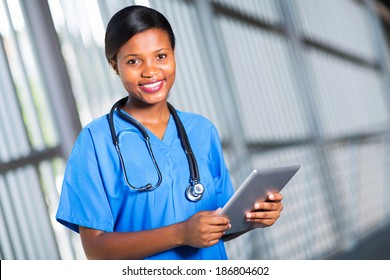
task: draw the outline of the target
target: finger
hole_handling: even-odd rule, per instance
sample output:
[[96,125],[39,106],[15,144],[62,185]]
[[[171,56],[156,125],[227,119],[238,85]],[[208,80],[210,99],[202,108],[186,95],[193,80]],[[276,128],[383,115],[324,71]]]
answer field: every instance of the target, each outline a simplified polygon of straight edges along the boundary
[[219,216],[217,212],[218,210],[218,209],[214,211],[201,211],[194,215],[194,216],[198,216],[199,218],[207,220],[210,219],[214,219],[218,221],[219,220],[225,220],[229,219],[225,216]]
[[283,199],[283,195],[279,193],[271,193],[273,194],[269,194],[267,197],[268,200],[271,201],[281,201]]
[[283,205],[279,202],[263,202],[259,203],[255,203],[254,208],[255,211],[266,210],[277,210],[281,211],[283,209]]
[[273,225],[276,221],[278,219],[256,219],[252,221],[250,222],[252,222],[254,227],[258,227],[269,226]]
[[283,207],[283,205],[279,202],[264,202],[262,206],[262,210],[273,211],[282,211]]
[[207,246],[212,246],[218,243],[222,236],[222,235],[214,239],[209,240]]
[[258,212],[250,212],[246,213],[246,217],[247,221],[253,221],[257,219],[277,219],[280,215],[280,211],[262,211]]
[[216,209],[218,210],[210,211],[202,211],[197,213],[204,218],[209,219],[211,220],[213,224],[224,224],[229,222],[229,218],[228,220],[227,216],[219,215],[219,213],[221,210],[221,208]]
[[268,195],[266,200],[259,200],[255,202],[253,207],[257,210],[261,209],[264,203],[280,203],[284,196],[279,193],[273,193],[275,194],[270,194]]
[[210,241],[214,241],[213,240],[218,242],[225,234],[225,231],[222,232],[214,233],[209,236]]
[[222,233],[231,228],[231,224],[230,223],[225,225],[212,226],[210,230],[211,233]]
[[196,214],[196,215],[205,216],[215,216],[218,214],[216,213],[218,210],[219,209],[212,211],[201,211]]
[[216,233],[211,233],[206,236],[205,235],[202,239],[204,240],[200,243],[203,244],[200,246],[204,246],[206,247],[214,245],[218,243],[221,238],[222,238],[225,233],[223,232],[218,232]]
[[208,221],[208,224],[214,226],[218,226],[222,225],[225,226],[229,224],[230,222],[230,220],[225,216],[212,216],[214,217],[210,217]]

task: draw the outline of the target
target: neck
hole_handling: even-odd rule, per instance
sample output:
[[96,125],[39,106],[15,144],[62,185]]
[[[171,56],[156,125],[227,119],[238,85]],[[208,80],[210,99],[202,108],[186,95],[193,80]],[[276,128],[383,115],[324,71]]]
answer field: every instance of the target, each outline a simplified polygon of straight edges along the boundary
[[125,111],[142,123],[146,122],[147,123],[154,123],[169,119],[170,113],[167,104],[167,102],[156,104],[148,106],[142,105],[144,106],[138,106],[138,105],[128,101],[123,108]]
[[140,105],[135,102],[129,100],[122,109],[128,113],[138,121],[144,126],[146,127],[153,133],[161,139],[162,139],[170,117],[170,112],[166,102],[151,105],[147,105],[143,104]]

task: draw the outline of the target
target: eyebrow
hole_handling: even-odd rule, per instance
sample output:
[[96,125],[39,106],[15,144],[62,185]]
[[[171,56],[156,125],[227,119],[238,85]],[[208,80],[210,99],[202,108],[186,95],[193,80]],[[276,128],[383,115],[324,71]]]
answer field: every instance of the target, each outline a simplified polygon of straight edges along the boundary
[[[134,57],[141,56],[141,54],[139,54],[133,53],[135,54],[129,53],[131,54],[127,54],[122,58],[124,59],[128,57]],[[168,50],[168,51],[172,49],[169,48],[161,48],[153,52],[154,54],[157,53],[158,53],[164,50]]]

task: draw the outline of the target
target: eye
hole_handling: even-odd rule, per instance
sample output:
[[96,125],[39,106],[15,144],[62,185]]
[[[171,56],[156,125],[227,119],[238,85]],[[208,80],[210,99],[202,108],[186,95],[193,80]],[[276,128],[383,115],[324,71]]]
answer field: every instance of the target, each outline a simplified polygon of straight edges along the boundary
[[163,53],[157,55],[157,59],[163,59],[167,57],[167,55]]
[[138,59],[129,59],[126,63],[130,65],[132,65],[136,64],[140,62]]

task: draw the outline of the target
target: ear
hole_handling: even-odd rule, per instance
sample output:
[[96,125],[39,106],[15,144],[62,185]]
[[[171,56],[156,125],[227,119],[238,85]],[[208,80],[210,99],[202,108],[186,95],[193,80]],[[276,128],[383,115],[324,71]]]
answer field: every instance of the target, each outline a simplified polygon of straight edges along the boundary
[[118,76],[119,74],[117,62],[113,59],[110,59],[110,62],[109,62],[111,66],[116,73]]

